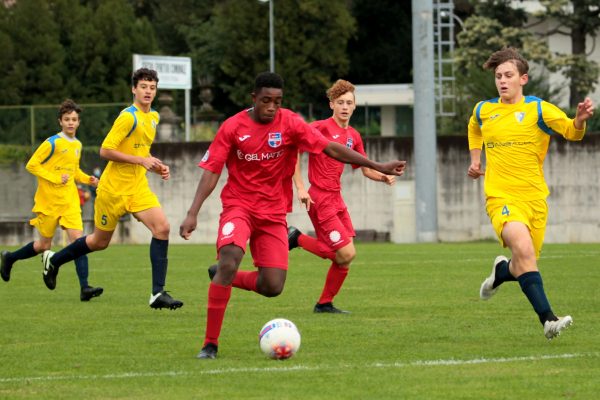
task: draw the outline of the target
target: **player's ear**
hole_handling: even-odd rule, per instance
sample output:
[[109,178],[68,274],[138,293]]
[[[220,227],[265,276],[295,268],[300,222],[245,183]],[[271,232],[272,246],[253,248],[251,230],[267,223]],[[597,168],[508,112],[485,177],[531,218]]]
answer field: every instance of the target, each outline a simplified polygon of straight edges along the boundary
[[528,74],[524,74],[520,76],[520,83],[522,87],[528,83]]
[[334,107],[334,104],[331,100],[329,103],[330,110],[331,108],[333,111]]

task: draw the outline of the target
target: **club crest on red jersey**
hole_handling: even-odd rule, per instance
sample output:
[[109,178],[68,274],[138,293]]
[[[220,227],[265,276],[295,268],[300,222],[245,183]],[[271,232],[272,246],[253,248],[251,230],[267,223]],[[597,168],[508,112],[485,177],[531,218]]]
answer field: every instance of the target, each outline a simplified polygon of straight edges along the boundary
[[282,137],[281,132],[276,132],[272,133],[268,133],[268,145],[273,148],[275,148],[279,147],[282,143]]
[[352,148],[353,144],[353,139],[349,137],[348,136],[346,143],[346,147],[348,148]]

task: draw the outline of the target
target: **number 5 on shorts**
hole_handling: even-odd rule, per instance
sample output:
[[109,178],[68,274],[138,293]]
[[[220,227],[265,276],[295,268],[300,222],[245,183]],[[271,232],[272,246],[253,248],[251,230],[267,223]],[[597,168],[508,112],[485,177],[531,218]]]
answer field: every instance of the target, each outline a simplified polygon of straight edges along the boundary
[[106,215],[102,215],[101,220],[102,225],[106,225],[107,223],[107,217]]

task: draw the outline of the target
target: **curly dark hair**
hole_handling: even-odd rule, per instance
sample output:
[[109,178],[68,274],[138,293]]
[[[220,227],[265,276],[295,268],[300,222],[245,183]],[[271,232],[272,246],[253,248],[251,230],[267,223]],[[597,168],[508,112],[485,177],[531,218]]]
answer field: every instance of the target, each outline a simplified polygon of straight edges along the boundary
[[263,88],[274,88],[283,89],[284,85],[283,78],[279,75],[273,72],[263,72],[258,74],[255,79],[254,92],[257,93]]
[[518,70],[520,75],[528,74],[529,67],[528,63],[518,51],[517,49],[510,47],[505,47],[500,50],[493,53],[483,65],[483,68],[492,70],[493,72],[500,65],[508,61],[513,62],[516,66]]
[[79,115],[82,111],[81,107],[74,102],[74,101],[70,99],[65,99],[59,108],[58,114],[58,118],[61,119],[64,114],[66,114],[70,113],[74,111]]
[[151,69],[145,68],[140,68],[132,73],[132,87],[137,87],[138,82],[141,80],[159,82],[158,76],[156,71]]

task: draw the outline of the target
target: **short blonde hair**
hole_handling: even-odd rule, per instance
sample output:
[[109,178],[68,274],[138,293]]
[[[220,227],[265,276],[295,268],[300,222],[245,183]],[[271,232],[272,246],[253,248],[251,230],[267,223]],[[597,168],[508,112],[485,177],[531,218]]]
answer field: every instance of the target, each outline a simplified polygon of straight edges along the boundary
[[346,80],[338,79],[326,92],[327,98],[328,96],[329,101],[333,101],[348,92],[354,94],[355,88],[353,84]]

